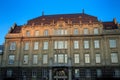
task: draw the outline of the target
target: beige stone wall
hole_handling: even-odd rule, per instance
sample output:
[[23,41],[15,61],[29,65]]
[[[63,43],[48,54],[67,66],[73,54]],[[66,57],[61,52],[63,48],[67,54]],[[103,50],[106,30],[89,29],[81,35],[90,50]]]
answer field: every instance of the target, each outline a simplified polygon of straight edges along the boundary
[[[101,34],[103,33],[102,27],[103,28],[102,24],[100,23],[83,24],[79,25],[71,25],[65,24],[64,22],[62,23],[58,23],[55,25],[50,26],[35,25],[31,26],[25,25],[22,27],[21,33],[15,34],[7,34],[6,38],[5,47],[5,52],[3,56],[3,62],[2,66],[47,66],[50,64],[44,65],[42,63],[42,55],[44,54],[48,54],[49,58],[48,61],[54,61],[53,57],[56,50],[54,50],[54,41],[57,40],[64,40],[68,41],[68,46],[67,50],[57,50],[59,51],[57,52],[62,51],[62,52],[66,51],[67,55],[68,53],[68,58],[70,57],[72,60],[72,65],[77,66],[96,66],[115,65],[120,65],[120,35],[105,35]],[[115,64],[111,64],[110,57],[110,53],[112,52],[118,52],[119,58],[119,63]],[[55,36],[54,33],[54,29],[60,29],[58,28],[66,29],[68,32],[69,33],[65,36]],[[117,40],[117,48],[113,49],[110,49],[109,46],[109,39],[112,38],[113,38]],[[9,65],[8,62],[8,55],[11,54],[15,54],[15,64],[13,65]],[[40,62],[36,65],[33,65],[32,62],[32,56],[33,54],[37,54],[39,55],[38,62]],[[100,64],[96,64],[95,61],[95,53],[97,53],[98,51],[101,55],[101,62]],[[90,59],[90,64],[85,64],[84,61],[84,55],[85,53],[89,53],[91,58]],[[12,51],[9,50],[9,46],[12,41],[16,42],[17,43],[17,47],[16,50]],[[76,53],[80,54],[80,63],[76,65],[75,63],[74,65],[74,54]],[[25,65],[23,63],[23,58],[24,54],[28,54],[29,56],[29,64]],[[90,48],[88,49],[84,49],[83,46],[83,41],[85,40],[89,40],[90,44]],[[100,40],[100,47],[99,49],[95,49],[94,46],[94,40],[97,40],[95,39]],[[79,49],[74,49],[73,46],[73,42],[74,40],[78,40],[79,42]],[[47,50],[43,50],[43,43],[44,41],[48,41],[49,45],[49,49]],[[25,41],[26,42],[30,42],[30,49],[27,51],[24,50]],[[39,42],[39,49],[37,50],[33,50],[34,42],[37,41]],[[83,30],[84,28],[88,28],[89,30],[89,35],[85,35],[83,34]],[[94,28],[99,28],[99,33],[98,35],[94,35],[93,32]],[[74,35],[73,33],[75,28],[77,28],[79,31],[79,35]],[[44,30],[46,30],[46,28],[49,32],[49,36],[44,36]],[[31,35],[30,37],[26,37],[26,31],[27,31],[29,30]],[[37,29],[40,33],[38,37],[34,36]],[[59,25],[62,24],[62,26]]]

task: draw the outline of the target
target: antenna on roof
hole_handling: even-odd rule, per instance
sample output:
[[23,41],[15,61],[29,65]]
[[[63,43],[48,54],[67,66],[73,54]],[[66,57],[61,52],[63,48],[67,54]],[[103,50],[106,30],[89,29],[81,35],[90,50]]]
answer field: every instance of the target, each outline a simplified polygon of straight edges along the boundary
[[44,16],[44,11],[42,11],[42,16]]
[[84,14],[84,9],[82,9],[82,13]]

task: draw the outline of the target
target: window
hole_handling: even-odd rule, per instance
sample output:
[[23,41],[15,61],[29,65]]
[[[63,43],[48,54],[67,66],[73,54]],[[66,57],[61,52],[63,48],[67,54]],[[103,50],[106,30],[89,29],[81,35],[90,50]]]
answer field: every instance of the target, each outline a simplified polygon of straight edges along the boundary
[[89,34],[87,33],[89,33],[87,28],[84,29],[84,34],[87,35]]
[[27,42],[26,41],[24,50],[29,50],[29,42]]
[[9,64],[14,64],[15,60],[15,55],[9,55]]
[[38,55],[33,55],[33,64],[37,64],[38,62]]
[[43,64],[47,64],[48,62],[48,55],[43,55]]
[[90,69],[86,69],[86,76],[87,78],[91,77],[91,73]]
[[74,63],[79,63],[79,54],[74,54]]
[[101,61],[100,54],[96,54],[96,63],[100,63]]
[[10,45],[10,50],[15,50],[16,48],[16,43],[15,42],[11,42]]
[[80,76],[80,72],[79,69],[75,69],[75,77],[79,77]]
[[28,64],[28,55],[24,55],[23,63],[26,64]]
[[94,28],[94,34],[98,34],[99,33],[98,28]]
[[90,55],[89,54],[85,54],[85,63],[90,63]]
[[0,54],[2,51],[3,50],[0,50]]
[[36,77],[37,76],[37,72],[38,71],[34,70],[32,72],[32,77]]
[[48,49],[48,42],[44,42],[44,44],[43,49],[46,50]]
[[48,30],[45,30],[44,32],[44,36],[48,36]]
[[100,48],[99,41],[100,40],[94,40],[94,48]]
[[26,36],[29,37],[30,35],[30,31],[26,31]]
[[7,70],[7,75],[6,73],[7,77],[12,77],[12,70]]
[[79,49],[79,42],[78,41],[74,41],[74,49]]
[[118,63],[118,54],[116,53],[111,53],[111,62],[114,63]]
[[109,40],[110,48],[116,48],[116,40]]
[[67,59],[68,60],[67,54],[57,54],[59,55],[55,54],[54,57],[54,63],[67,63]]
[[84,48],[87,49],[89,48],[89,41],[85,40],[84,43]]
[[96,71],[97,75],[97,77],[101,77],[102,76],[102,72],[101,69],[97,69]]
[[55,41],[54,44],[54,49],[67,49],[67,41]]
[[64,55],[63,54],[59,54],[58,57],[58,63],[64,63]]
[[57,29],[59,30],[54,30],[54,35],[66,35],[67,34],[67,30],[61,29]]
[[38,48],[39,42],[34,42],[34,50],[38,50]]
[[76,36],[79,32],[78,31],[78,29],[74,29],[74,33]]
[[120,78],[120,70],[119,69],[115,69],[115,70],[114,74],[115,72],[114,77],[119,78]]
[[39,31],[37,29],[35,32],[35,36],[39,36]]

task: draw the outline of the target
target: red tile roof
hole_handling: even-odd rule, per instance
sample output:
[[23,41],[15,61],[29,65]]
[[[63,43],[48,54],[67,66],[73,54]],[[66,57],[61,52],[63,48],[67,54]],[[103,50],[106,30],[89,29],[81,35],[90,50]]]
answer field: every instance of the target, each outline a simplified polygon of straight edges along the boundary
[[82,13],[78,13],[76,14],[64,14],[50,15],[45,15],[32,19],[28,21],[28,25],[32,25],[32,24],[36,25],[40,25],[41,23],[44,24],[49,24],[53,22],[54,20],[54,24],[55,23],[60,20],[62,20],[66,22],[67,23],[69,19],[70,22],[71,20],[73,24],[76,23],[80,23],[81,20],[82,23],[86,23],[90,21],[93,22],[98,22],[98,21],[97,17],[92,16],[87,14]]

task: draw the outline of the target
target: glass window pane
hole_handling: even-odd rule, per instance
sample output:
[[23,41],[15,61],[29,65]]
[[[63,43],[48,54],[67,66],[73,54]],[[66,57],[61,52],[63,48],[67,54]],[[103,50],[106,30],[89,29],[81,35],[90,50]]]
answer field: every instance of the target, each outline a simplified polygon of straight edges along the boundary
[[9,55],[9,64],[14,64],[15,60],[15,55]]
[[37,64],[38,62],[38,55],[33,55],[33,64]]
[[99,44],[99,40],[94,40],[94,48],[100,48]]
[[100,54],[96,54],[96,63],[100,63],[101,61]]
[[23,62],[24,64],[28,64],[28,55],[24,55],[24,61]]
[[58,54],[58,63],[64,63],[64,58],[63,54]]
[[43,64],[47,64],[48,62],[48,55],[43,55]]
[[44,47],[43,48],[44,50],[48,49],[48,42],[44,42]]
[[39,42],[34,42],[34,50],[38,50],[38,48]]
[[85,63],[90,63],[90,55],[89,54],[85,54]]
[[89,33],[87,28],[84,29],[84,34],[87,35]]
[[94,34],[98,34],[99,33],[98,28],[94,28]]
[[75,63],[79,63],[80,58],[79,60],[79,54],[74,54],[74,59]]
[[78,41],[74,41],[74,49],[78,49],[79,47],[79,42]]
[[16,48],[16,43],[15,42],[11,42],[10,45],[10,50],[15,50]]
[[116,48],[116,40],[109,40],[110,48]]
[[35,36],[39,36],[39,31],[37,29],[35,32]]
[[118,63],[118,54],[116,53],[111,53],[111,62],[114,63]]
[[74,34],[77,35],[78,33],[78,29],[74,29]]
[[84,43],[84,48],[87,49],[89,48],[89,41],[85,40]]
[[29,50],[29,42],[25,42],[25,49],[23,50]]

